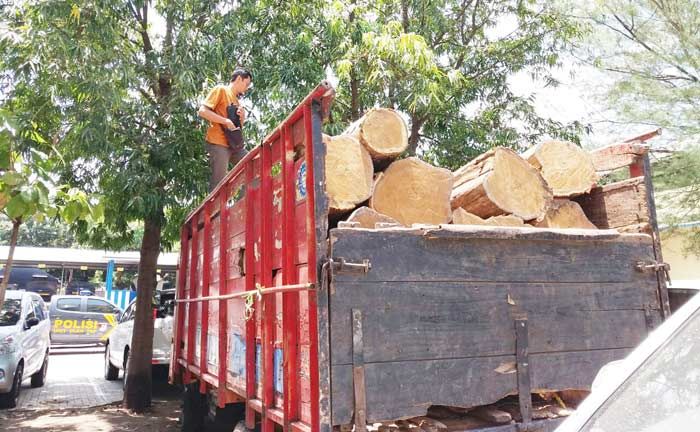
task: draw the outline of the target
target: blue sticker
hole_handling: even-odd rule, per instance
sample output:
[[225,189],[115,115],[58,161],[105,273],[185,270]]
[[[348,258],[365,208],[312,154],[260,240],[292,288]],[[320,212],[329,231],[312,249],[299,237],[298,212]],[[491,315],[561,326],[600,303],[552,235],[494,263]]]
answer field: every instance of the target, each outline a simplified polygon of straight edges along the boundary
[[260,382],[261,368],[261,346],[260,344],[256,344],[256,371],[255,382],[258,383]]
[[301,163],[298,169],[296,179],[296,199],[299,200],[305,199],[307,195],[306,184],[306,163],[305,161]]
[[231,334],[232,344],[231,342],[229,369],[234,376],[246,377],[245,376],[246,346],[242,336],[237,334]]
[[274,373],[275,391],[279,393],[283,393],[283,372],[282,368],[283,360],[283,354],[282,349],[276,348],[274,352]]

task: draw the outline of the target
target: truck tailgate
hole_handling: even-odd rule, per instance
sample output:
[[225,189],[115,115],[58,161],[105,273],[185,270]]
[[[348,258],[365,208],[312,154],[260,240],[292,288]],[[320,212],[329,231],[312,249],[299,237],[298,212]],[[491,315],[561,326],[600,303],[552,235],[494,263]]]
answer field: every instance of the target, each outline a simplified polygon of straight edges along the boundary
[[[335,262],[361,263],[368,259],[371,268],[368,272],[343,270],[349,266],[335,266],[329,292],[332,424],[351,424],[358,390],[365,393],[368,422],[424,415],[430,405],[470,407],[492,403],[523,388],[528,393],[543,390],[587,389],[601,365],[624,356],[662,319],[656,274],[638,271],[636,263],[654,261],[652,238],[645,234],[622,234],[609,230],[565,230],[452,226],[420,229],[335,229],[331,231],[331,256]],[[353,365],[365,374],[364,390],[353,377]],[[525,366],[516,366],[516,344],[524,350]],[[515,320],[526,323],[526,334],[516,339]],[[356,332],[353,342],[353,312]]]

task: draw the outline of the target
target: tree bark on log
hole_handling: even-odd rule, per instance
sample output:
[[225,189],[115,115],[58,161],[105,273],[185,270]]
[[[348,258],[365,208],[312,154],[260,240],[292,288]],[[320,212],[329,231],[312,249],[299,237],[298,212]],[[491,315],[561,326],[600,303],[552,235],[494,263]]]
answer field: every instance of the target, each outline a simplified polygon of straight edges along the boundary
[[512,214],[526,221],[542,218],[552,200],[552,192],[538,171],[516,153],[507,148],[497,147],[481,155],[455,172],[455,182],[451,197],[451,203],[453,210],[460,207],[473,214],[482,218],[507,214]]
[[530,148],[521,156],[539,170],[544,179],[552,190],[555,197],[570,197],[588,193],[595,185],[598,179],[592,156],[580,147],[570,142],[558,141],[548,141]]
[[564,199],[556,199],[554,201],[541,221],[532,224],[537,227],[556,228],[573,228],[598,229],[586,216],[580,205],[576,202]]
[[358,223],[358,226],[362,228],[367,228],[374,229],[377,223],[388,223],[399,224],[399,222],[395,219],[380,213],[375,210],[365,206],[364,206],[357,209],[348,217],[347,222],[354,222]]
[[386,164],[400,155],[408,148],[408,129],[404,120],[396,111],[386,108],[376,108],[370,110],[359,119],[350,125],[343,133],[343,135],[350,135],[355,137],[368,151],[373,161],[378,164]]
[[411,157],[392,163],[384,172],[379,174],[375,182],[373,193],[370,202],[370,207],[378,212],[393,218],[403,225],[410,226],[415,223],[430,224],[448,223],[451,219],[450,196],[453,184],[453,175],[449,170],[432,166],[415,157]]
[[354,209],[360,204],[368,200],[372,191],[374,173],[372,160],[368,152],[354,137],[347,135],[334,136],[336,137],[324,136],[324,141],[326,145],[326,190],[329,200],[329,211],[331,215],[345,213]]
[[483,219],[476,215],[472,214],[461,208],[458,208],[453,211],[453,218],[452,223],[455,224],[476,225],[495,226],[525,226],[524,221],[519,217],[511,215],[506,215],[494,216],[487,219]]

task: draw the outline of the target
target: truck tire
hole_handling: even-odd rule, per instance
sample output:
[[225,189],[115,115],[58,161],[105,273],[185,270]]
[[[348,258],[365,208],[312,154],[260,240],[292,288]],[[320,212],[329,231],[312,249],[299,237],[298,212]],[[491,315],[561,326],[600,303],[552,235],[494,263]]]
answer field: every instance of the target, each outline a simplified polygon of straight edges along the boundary
[[199,382],[194,382],[185,386],[182,398],[181,432],[198,432],[203,430],[204,422],[207,415],[206,395],[199,393]]
[[232,432],[238,424],[242,421],[244,426],[245,414],[245,403],[242,402],[238,403],[233,403],[225,405],[223,408],[216,407],[213,422],[213,431],[218,432]]
[[31,387],[34,388],[42,387],[45,383],[46,378],[47,374],[49,359],[49,351],[47,350],[43,361],[41,369],[35,373],[31,377]]

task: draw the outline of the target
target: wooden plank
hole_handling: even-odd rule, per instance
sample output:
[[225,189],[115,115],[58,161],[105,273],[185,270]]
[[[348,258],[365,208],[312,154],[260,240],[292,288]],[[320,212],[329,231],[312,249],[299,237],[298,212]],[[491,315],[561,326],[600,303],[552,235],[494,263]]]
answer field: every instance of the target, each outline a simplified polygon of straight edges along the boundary
[[615,144],[594,150],[590,152],[596,172],[605,173],[621,168],[629,166],[640,160],[640,158],[648,152],[649,146],[635,142],[627,142],[625,143]]
[[614,183],[601,187],[595,188],[588,194],[573,199],[580,204],[586,215],[593,224],[602,229],[626,227],[631,225],[646,224],[650,222],[647,200],[647,188],[643,177],[637,177]]
[[478,281],[511,282],[638,282],[642,283],[647,277],[634,269],[633,262],[654,258],[650,236],[629,234],[612,239],[588,240],[561,240],[502,239],[484,238],[476,234],[461,238],[432,238],[409,231],[391,231],[348,229],[333,229],[331,233],[332,255],[334,259],[344,258],[349,262],[361,262],[365,259],[369,259],[373,268],[367,273],[339,273],[334,276],[336,282],[353,281],[372,282],[395,281],[451,281],[474,282]]
[[[485,405],[495,402],[509,394],[515,394],[517,390],[516,373],[505,374],[494,371],[500,366],[515,361],[515,355],[506,356],[399,362],[365,363],[368,422],[425,415],[428,407],[435,404],[440,405],[469,407]],[[533,389],[543,389],[588,388],[599,369],[608,362],[622,358],[628,353],[628,349],[577,352],[534,354],[530,356],[532,384]],[[333,396],[333,425],[350,423],[353,409],[352,394],[352,365],[341,365],[332,367]]]
[[657,305],[654,275],[648,273],[646,283],[590,284],[585,283],[547,284],[401,282],[364,284],[335,283],[331,301],[332,365],[350,364],[352,351],[351,310],[357,308],[363,310],[364,330],[364,354],[366,362],[417,360],[457,357],[511,354],[516,351],[512,325],[513,314],[527,314],[530,322],[530,352],[536,352],[633,347],[647,335],[644,311],[645,305]]

